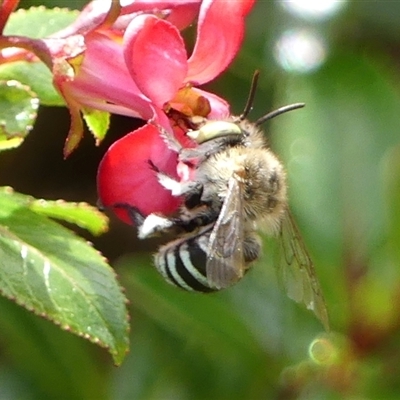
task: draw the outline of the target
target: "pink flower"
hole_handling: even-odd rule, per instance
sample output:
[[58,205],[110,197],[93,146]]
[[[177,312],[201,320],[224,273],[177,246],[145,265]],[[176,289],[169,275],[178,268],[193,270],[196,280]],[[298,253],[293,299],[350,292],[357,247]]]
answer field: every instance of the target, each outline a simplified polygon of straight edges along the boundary
[[[71,116],[71,126],[64,150],[65,155],[70,154],[78,144],[83,133],[83,124],[81,114],[89,113],[94,109],[141,118],[150,122],[138,131],[131,133],[110,147],[99,168],[98,179],[100,198],[105,206],[112,207],[116,204],[129,204],[138,208],[145,213],[156,212],[169,213],[178,207],[179,199],[174,198],[159,185],[148,161],[164,172],[176,177],[177,155],[168,149],[160,137],[156,127],[160,126],[170,132],[174,130],[183,144],[190,145],[183,131],[173,127],[173,121],[168,119],[171,110],[176,110],[186,115],[199,115],[217,119],[228,117],[230,108],[224,100],[213,94],[194,87],[210,81],[227,68],[239,49],[244,34],[244,18],[251,8],[255,0],[177,0],[173,1],[149,0],[125,0],[122,8],[117,0],[107,1],[92,1],[73,24],[52,36],[44,39],[33,39],[22,37],[1,37],[0,48],[10,47],[2,51],[3,62],[19,59],[26,59],[32,62],[38,61],[34,54],[47,64],[53,73],[53,82],[67,103]],[[192,55],[188,57],[180,30],[189,25],[198,14],[197,36]],[[127,221],[126,213],[117,210],[121,217]],[[151,199],[145,198],[147,193],[151,194]]]
[[[138,88],[127,67],[124,56],[127,47],[124,41],[124,32],[134,19],[141,15],[154,13],[164,18],[173,27],[182,29],[192,22],[199,12],[200,0],[177,0],[173,1],[141,0],[125,0],[122,8],[117,1],[104,1],[92,1],[85,8],[74,23],[49,37],[41,39],[34,39],[26,37],[0,37],[0,49],[5,48],[0,55],[0,62],[10,62],[20,59],[28,60],[32,62],[38,61],[32,53],[46,63],[53,73],[53,83],[62,95],[69,109],[71,116],[71,126],[64,150],[66,156],[70,154],[79,143],[83,133],[83,124],[81,115],[94,109],[146,119],[155,118],[157,114],[151,101]],[[13,8],[11,6],[4,10],[6,3],[2,7],[6,19]]]
[[[199,7],[199,1],[189,1],[161,2],[142,1],[132,4],[137,12],[139,6],[143,6],[142,13],[126,14],[120,17],[110,26],[101,9],[85,9],[82,16],[71,26],[57,34],[70,41],[75,37],[82,38],[82,47],[65,46],[65,53],[52,58],[54,78],[54,83],[65,99],[71,114],[71,127],[64,151],[65,155],[70,154],[78,144],[83,134],[83,127],[80,114],[95,109],[159,122],[159,116],[168,101],[172,107],[185,112],[198,113],[211,116],[228,115],[228,107],[225,101],[210,93],[186,87],[193,79],[200,84],[208,81],[225,68],[233,57],[241,38],[223,30],[218,34],[227,49],[224,61],[209,57],[209,62],[214,65],[207,74],[197,73],[204,62],[204,49],[200,42],[210,40],[201,25],[208,23],[210,17],[215,19],[215,13],[222,11],[216,5],[224,1],[218,0],[203,2],[200,7],[199,38],[192,56],[188,61],[184,43],[177,26],[185,26],[190,18]],[[142,14],[146,9],[152,9],[156,13],[164,12],[174,22],[149,14]],[[242,18],[236,7],[230,7],[237,13],[237,19]],[[102,23],[94,29],[90,30],[97,20]],[[127,6],[122,9],[126,12],[133,11]],[[170,8],[154,10],[155,6]],[[199,109],[206,103],[206,110]],[[72,37],[65,35],[76,32]],[[66,50],[74,50],[72,55]],[[110,10],[109,15],[116,14]],[[238,5],[242,2],[232,2]]]
[[[153,120],[171,132],[172,128],[163,111],[171,107],[180,111],[187,115],[200,115],[215,119],[226,118],[229,114],[229,108],[226,102],[217,96],[193,87],[207,82],[213,79],[227,67],[238,51],[244,34],[244,18],[253,4],[253,0],[238,1],[208,0],[202,2],[199,13],[197,39],[192,55],[188,59],[183,40],[178,29],[171,23],[152,15],[140,15],[132,20],[124,34],[124,57],[127,68],[139,91],[148,99],[155,114]],[[105,207],[113,207],[117,215],[126,222],[132,223],[124,210],[113,206],[121,204],[128,204],[137,208],[145,215],[154,212],[168,214],[177,209],[180,202],[158,183],[155,173],[149,164],[149,160],[161,171],[177,179],[177,155],[166,146],[156,128],[151,123],[138,130],[129,134],[112,145],[101,162],[98,172],[98,189],[101,201]]]
[[[71,115],[71,128],[64,151],[67,156],[78,144],[82,135],[80,113],[85,112],[87,108],[101,110],[124,115],[142,118],[146,120],[157,119],[158,111],[154,109],[154,105],[151,100],[145,96],[138,87],[129,70],[125,54],[129,46],[124,34],[127,27],[135,24],[136,19],[145,13],[149,16],[153,13],[163,16],[167,24],[172,26],[177,30],[177,26],[182,28],[193,21],[199,10],[199,0],[161,1],[145,0],[133,1],[124,1],[124,6],[119,10],[114,2],[112,8],[107,11],[107,2],[92,2],[83,11],[77,21],[66,29],[57,34],[63,36],[77,32],[84,36],[85,48],[83,53],[77,57],[67,58],[67,62],[74,67],[74,72],[72,79],[64,73],[54,75],[55,84],[67,102]],[[115,21],[118,12],[119,16]]]

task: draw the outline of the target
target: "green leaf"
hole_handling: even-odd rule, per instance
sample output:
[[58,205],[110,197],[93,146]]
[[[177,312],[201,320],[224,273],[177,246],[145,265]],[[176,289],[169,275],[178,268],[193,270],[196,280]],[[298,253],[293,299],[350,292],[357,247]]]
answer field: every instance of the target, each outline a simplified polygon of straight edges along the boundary
[[[41,38],[46,37],[68,26],[75,20],[78,15],[78,11],[72,11],[65,8],[61,8],[47,9],[43,7],[33,7],[27,10],[21,9],[11,15],[4,30],[4,35],[16,35],[25,36],[31,38]],[[17,61],[4,64],[0,66],[0,79],[7,80],[14,79],[30,87],[38,96],[42,105],[55,106],[65,106],[64,101],[53,85],[53,79],[51,71],[41,62],[33,62]]]
[[4,30],[4,35],[18,35],[33,38],[42,38],[50,35],[68,26],[76,19],[79,14],[78,10],[69,10],[65,8],[55,8],[51,9],[43,7],[33,7],[27,10],[25,9],[21,9],[11,14],[11,15]]
[[12,192],[9,188],[3,188],[0,192],[0,292],[6,297],[13,300],[27,309],[56,323],[64,329],[77,334],[109,350],[116,364],[121,363],[128,348],[127,332],[128,328],[127,315],[124,296],[113,271],[101,255],[86,242],[65,228],[30,209],[32,198]]
[[96,139],[96,144],[99,145],[104,138],[108,130],[110,123],[110,114],[107,112],[91,109],[86,108],[82,110],[84,119],[90,131]]
[[36,62],[16,61],[0,65],[0,79],[7,80],[14,79],[30,87],[38,96],[42,105],[53,106],[64,106],[65,102],[53,85],[53,79],[51,71],[41,62]]
[[82,228],[89,230],[94,235],[100,235],[108,230],[108,220],[107,216],[94,207],[86,203],[74,203],[61,200],[55,201],[42,200],[35,200],[31,203],[30,208],[37,213],[53,218],[64,220],[64,221],[75,224]]
[[37,111],[39,104],[36,94],[31,91],[27,87],[16,81],[0,81],[0,107],[1,111],[0,122],[0,150],[4,150],[19,146],[32,128],[37,115]]

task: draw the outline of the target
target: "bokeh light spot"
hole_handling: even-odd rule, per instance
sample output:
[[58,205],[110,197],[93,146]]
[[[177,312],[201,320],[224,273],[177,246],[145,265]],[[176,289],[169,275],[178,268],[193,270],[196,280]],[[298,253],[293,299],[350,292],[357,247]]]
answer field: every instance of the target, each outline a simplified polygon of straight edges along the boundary
[[312,341],[309,347],[309,355],[311,360],[315,363],[319,365],[329,365],[333,363],[337,358],[337,351],[336,347],[332,342],[332,341],[325,337],[319,337]]
[[302,29],[300,30],[291,30],[285,31],[277,41],[275,45],[274,54],[278,63],[284,70],[294,72],[305,73],[313,71],[320,67],[326,58],[327,52],[327,47],[323,38],[315,32]]
[[320,20],[326,19],[332,17],[342,9],[346,4],[348,0],[292,0],[288,1],[280,2],[280,3],[287,11],[296,16],[307,19]]

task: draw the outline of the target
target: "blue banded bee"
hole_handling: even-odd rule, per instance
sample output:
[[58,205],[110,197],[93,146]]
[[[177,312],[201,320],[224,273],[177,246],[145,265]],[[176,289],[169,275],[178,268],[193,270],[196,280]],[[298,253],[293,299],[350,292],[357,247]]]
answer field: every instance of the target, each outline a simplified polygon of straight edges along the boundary
[[[194,148],[184,148],[167,132],[161,132],[169,148],[179,153],[179,163],[192,169],[192,177],[183,181],[177,181],[157,170],[156,166],[152,165],[160,183],[174,195],[184,197],[184,204],[176,217],[169,218],[152,213],[145,218],[136,208],[125,206],[138,228],[138,236],[142,239],[164,232],[177,232],[177,239],[161,246],[154,258],[156,268],[167,281],[186,290],[204,292],[210,292],[226,288],[238,282],[261,253],[261,241],[257,232],[260,230],[279,238],[283,260],[279,268],[286,291],[289,297],[311,309],[327,328],[328,318],[323,296],[310,258],[288,209],[286,175],[282,164],[269,148],[260,128],[261,124],[275,116],[304,106],[304,104],[295,104],[276,110],[253,123],[245,119],[250,109],[254,90],[252,88],[246,108],[241,116],[222,121],[200,121],[186,134],[199,144]],[[254,77],[252,87],[256,85],[257,76]]]

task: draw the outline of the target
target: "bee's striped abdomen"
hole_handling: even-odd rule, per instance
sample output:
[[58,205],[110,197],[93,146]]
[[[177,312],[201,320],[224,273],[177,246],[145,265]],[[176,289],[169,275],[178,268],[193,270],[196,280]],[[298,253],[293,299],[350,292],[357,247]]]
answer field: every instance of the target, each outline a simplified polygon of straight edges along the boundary
[[209,286],[206,275],[207,251],[210,231],[208,231],[189,236],[184,237],[171,242],[161,247],[155,257],[155,265],[157,269],[164,277],[168,282],[183,289],[190,291],[207,292],[215,291],[216,289]]

